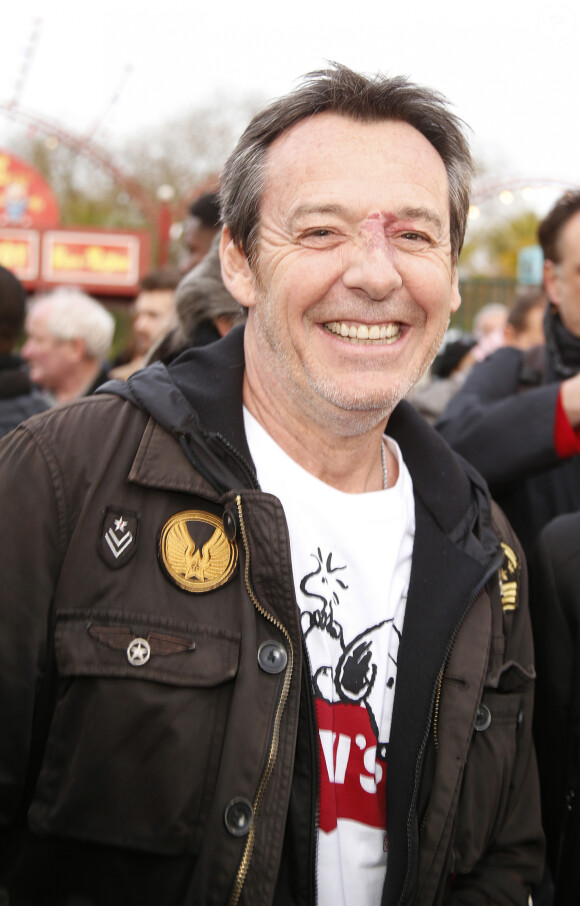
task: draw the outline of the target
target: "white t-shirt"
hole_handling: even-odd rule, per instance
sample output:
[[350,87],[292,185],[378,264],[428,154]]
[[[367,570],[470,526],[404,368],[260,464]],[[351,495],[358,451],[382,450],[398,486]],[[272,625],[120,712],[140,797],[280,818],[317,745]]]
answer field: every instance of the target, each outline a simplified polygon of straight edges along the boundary
[[262,490],[278,497],[285,511],[289,531],[295,589],[310,664],[319,738],[319,813],[317,874],[319,906],[376,906],[380,903],[387,862],[386,817],[386,774],[399,642],[402,632],[410,574],[415,526],[412,480],[396,443],[387,437],[389,448],[398,459],[399,475],[396,485],[384,491],[355,494],[343,493],[312,476],[287,455],[244,408],[245,429]]

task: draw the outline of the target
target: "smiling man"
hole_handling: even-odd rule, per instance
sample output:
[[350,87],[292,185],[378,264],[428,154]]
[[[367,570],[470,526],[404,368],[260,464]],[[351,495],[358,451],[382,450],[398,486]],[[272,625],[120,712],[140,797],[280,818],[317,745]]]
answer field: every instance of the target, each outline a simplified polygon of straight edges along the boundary
[[[338,65],[316,74],[253,118],[227,163],[222,179],[222,272],[227,289],[248,311],[247,322],[213,345],[184,353],[168,367],[156,364],[95,398],[30,422],[0,447],[5,602],[0,643],[3,671],[0,755],[0,825],[6,836],[4,882],[15,906],[81,897],[94,904],[274,904],[278,906],[527,904],[528,888],[542,873],[542,847],[531,723],[533,668],[525,572],[518,543],[481,480],[402,399],[429,365],[459,300],[456,264],[465,229],[472,165],[461,125],[438,94],[398,78],[367,78]],[[35,570],[23,569],[23,551],[35,551]],[[26,473],[27,494],[15,493]]]

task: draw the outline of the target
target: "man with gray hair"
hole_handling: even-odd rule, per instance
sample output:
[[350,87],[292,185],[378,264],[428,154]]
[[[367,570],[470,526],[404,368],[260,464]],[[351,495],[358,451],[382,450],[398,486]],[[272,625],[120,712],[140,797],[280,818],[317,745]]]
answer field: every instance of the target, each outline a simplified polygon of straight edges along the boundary
[[62,287],[40,297],[32,303],[25,322],[26,341],[22,350],[22,356],[28,363],[32,381],[43,390],[51,394],[57,403],[63,403],[80,396],[92,394],[108,377],[104,363],[110,350],[115,328],[114,318],[102,305],[80,290]]
[[[462,126],[440,95],[399,78],[369,78],[333,64],[257,114],[240,139],[223,172],[221,261],[225,287],[248,310],[247,321],[213,344],[188,350],[168,366],[158,362],[89,399],[59,409],[0,444],[0,538],[3,551],[0,716],[0,829],[4,829],[0,874],[13,906],[88,901],[95,904],[335,906],[527,905],[528,889],[541,873],[543,848],[531,730],[533,661],[525,576],[518,542],[477,476],[402,398],[430,364],[459,301],[456,264],[465,231],[472,163]],[[34,570],[22,568],[23,552],[34,552]],[[27,498],[12,493],[27,477]]]

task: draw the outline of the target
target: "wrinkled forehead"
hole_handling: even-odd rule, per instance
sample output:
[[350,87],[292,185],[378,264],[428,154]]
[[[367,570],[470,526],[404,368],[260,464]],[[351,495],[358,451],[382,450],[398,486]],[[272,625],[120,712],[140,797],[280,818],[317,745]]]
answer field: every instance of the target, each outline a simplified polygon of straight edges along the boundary
[[423,134],[406,122],[397,120],[361,121],[327,112],[300,121],[280,135],[268,148],[264,169],[263,205],[278,200],[286,206],[301,205],[314,191],[331,196],[338,190],[359,196],[363,202],[378,211],[390,212],[387,203],[391,197],[402,201],[405,194],[411,203],[413,195],[429,197],[433,205],[440,207],[440,216],[449,221],[449,185],[446,167],[438,152]]

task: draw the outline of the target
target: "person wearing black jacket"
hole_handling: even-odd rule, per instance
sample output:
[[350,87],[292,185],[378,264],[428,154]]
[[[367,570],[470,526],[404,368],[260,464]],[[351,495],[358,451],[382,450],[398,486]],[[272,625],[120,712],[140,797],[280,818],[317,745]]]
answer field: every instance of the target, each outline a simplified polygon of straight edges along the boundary
[[504,347],[472,369],[465,383],[436,423],[436,427],[453,448],[474,465],[488,482],[491,492],[510,520],[528,556],[540,529],[557,516],[580,509],[580,320],[580,192],[568,192],[560,199],[540,225],[539,238],[544,254],[544,282],[549,301],[544,320],[545,345],[526,351]]
[[51,402],[33,387],[26,363],[13,351],[24,324],[26,300],[26,295],[22,285],[15,275],[5,268],[0,266],[0,437],[4,436],[22,421],[35,414],[49,408]]
[[555,906],[577,903],[580,899],[580,757],[580,512],[559,517],[552,522],[540,533],[530,565],[531,579],[531,595],[537,676],[534,729],[540,774],[543,822],[547,843],[547,859],[555,884]]

